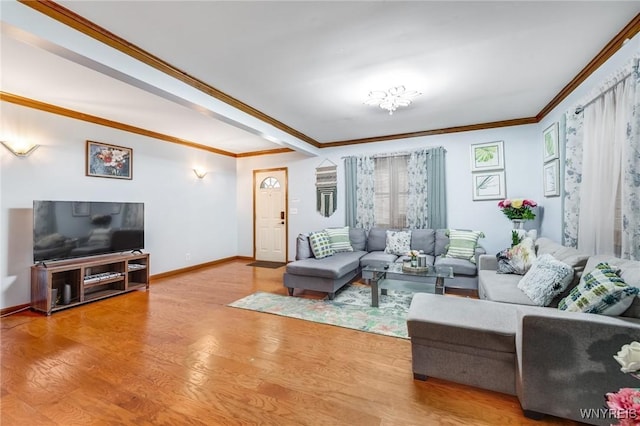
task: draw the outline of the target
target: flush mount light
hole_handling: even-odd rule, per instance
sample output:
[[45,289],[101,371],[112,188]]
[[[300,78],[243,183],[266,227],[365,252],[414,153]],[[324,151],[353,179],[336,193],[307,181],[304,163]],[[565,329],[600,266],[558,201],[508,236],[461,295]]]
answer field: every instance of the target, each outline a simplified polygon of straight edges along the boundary
[[411,104],[412,100],[411,99],[421,94],[420,92],[414,91],[407,91],[404,86],[395,86],[386,91],[371,91],[368,96],[368,99],[363,102],[368,105],[378,106],[383,109],[389,111],[389,115],[393,115],[393,112],[399,107],[405,107]]

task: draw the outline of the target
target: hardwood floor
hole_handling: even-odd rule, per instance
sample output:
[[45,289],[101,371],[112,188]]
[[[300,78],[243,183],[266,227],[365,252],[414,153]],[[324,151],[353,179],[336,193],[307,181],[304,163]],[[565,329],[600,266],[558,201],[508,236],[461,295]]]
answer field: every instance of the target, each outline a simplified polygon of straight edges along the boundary
[[[260,290],[286,295],[282,282],[283,269],[250,268],[247,261],[234,261],[196,271],[153,281],[149,292],[138,291],[60,312],[48,317],[26,311],[2,319],[0,421],[3,426],[28,424],[49,425],[95,424],[168,425],[260,424],[353,425],[513,425],[573,424],[577,423],[549,417],[540,423],[523,418],[517,398],[434,379],[422,383],[412,379],[410,341],[229,307],[225,304]],[[305,297],[321,298],[325,295],[305,293]]]

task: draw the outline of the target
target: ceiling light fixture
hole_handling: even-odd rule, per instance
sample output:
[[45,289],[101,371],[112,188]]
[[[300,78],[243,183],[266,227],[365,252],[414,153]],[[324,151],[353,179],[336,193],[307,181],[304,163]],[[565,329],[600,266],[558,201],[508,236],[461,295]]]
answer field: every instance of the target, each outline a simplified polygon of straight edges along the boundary
[[368,105],[378,106],[381,108],[389,111],[389,115],[393,115],[393,112],[399,107],[405,107],[410,105],[412,101],[411,99],[421,94],[420,92],[414,91],[406,91],[405,86],[395,86],[386,91],[371,91],[368,96],[368,98],[364,103]]

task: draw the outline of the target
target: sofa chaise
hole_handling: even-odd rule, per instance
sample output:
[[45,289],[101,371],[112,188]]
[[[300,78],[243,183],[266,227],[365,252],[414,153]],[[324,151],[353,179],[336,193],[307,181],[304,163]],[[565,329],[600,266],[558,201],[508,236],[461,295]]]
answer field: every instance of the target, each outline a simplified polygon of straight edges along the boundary
[[[411,341],[413,372],[416,379],[423,380],[430,376],[518,396],[526,417],[539,418],[546,414],[598,425],[617,423],[613,413],[605,409],[605,395],[625,387],[640,388],[640,381],[629,374],[623,373],[613,357],[626,344],[640,340],[640,304],[637,296],[621,315],[613,316],[563,311],[555,307],[568,292],[564,291],[547,306],[540,306],[517,287],[522,275],[498,274],[496,256],[484,255],[479,260],[479,299],[445,297],[429,294],[415,294],[406,320]],[[577,284],[584,273],[595,270],[602,261],[620,268],[619,276],[630,286],[640,287],[640,263],[607,256],[588,256],[572,248],[564,247],[546,238],[536,241],[537,255],[552,254],[574,268],[572,285]]]

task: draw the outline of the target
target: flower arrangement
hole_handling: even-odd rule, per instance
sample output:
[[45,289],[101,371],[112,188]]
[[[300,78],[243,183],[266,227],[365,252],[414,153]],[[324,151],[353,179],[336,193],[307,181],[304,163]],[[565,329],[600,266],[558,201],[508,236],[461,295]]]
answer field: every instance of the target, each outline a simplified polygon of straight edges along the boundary
[[[606,393],[606,402],[611,414],[620,421],[619,426],[639,425],[640,421],[640,389],[636,388],[622,388],[617,392]],[[621,366],[621,372],[630,374],[636,378],[640,379],[638,373],[640,369],[640,343],[635,341],[629,344],[624,345],[614,358]]]
[[417,260],[417,258],[422,252],[422,250],[410,250],[407,254],[411,259],[412,260]]
[[538,205],[535,201],[527,199],[504,199],[499,202],[498,206],[507,217],[511,220],[531,220],[535,219],[535,215],[532,210]]

